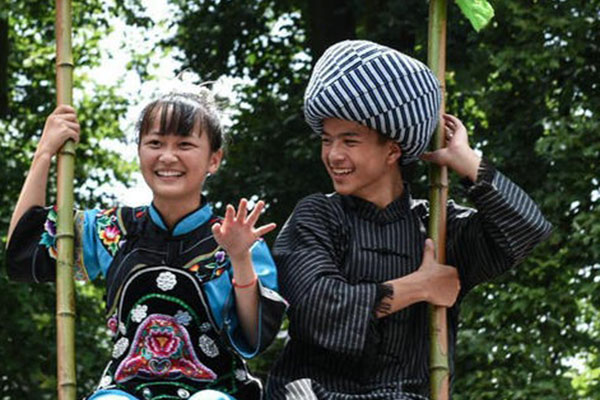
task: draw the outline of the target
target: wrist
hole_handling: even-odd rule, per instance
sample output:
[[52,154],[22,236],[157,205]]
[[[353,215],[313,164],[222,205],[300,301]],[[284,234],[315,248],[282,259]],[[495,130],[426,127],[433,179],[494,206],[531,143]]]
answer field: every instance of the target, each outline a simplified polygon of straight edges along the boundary
[[463,167],[461,171],[457,171],[461,177],[469,179],[473,183],[477,181],[478,172],[481,161],[481,157],[477,155],[477,154],[473,149],[469,148],[469,151],[464,155],[463,160],[464,160]]
[[234,268],[235,269],[237,265],[238,266],[247,264],[247,263],[251,262],[251,254],[250,250],[246,250],[239,253],[228,253],[230,261]]
[[34,152],[33,162],[40,162],[50,164],[52,159],[53,155],[49,153],[37,150],[36,150],[35,154]]

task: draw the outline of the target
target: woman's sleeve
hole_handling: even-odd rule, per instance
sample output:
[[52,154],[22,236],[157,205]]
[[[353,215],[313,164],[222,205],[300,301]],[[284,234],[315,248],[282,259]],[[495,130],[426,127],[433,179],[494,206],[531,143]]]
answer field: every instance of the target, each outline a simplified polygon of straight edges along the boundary
[[455,265],[459,270],[463,294],[478,284],[496,277],[521,262],[533,249],[536,245],[549,236],[553,227],[544,217],[535,203],[524,191],[502,174],[494,169],[487,161],[482,161],[477,181],[468,188],[468,195],[476,206],[476,210],[458,206],[450,202],[448,208],[448,240],[447,244],[448,264]]
[[351,284],[341,272],[344,262],[347,239],[345,235],[343,209],[332,204],[332,199],[320,194],[307,197],[299,203],[278,237],[273,252],[278,269],[281,293],[289,302],[290,333],[296,340],[318,346],[328,350],[348,355],[363,355],[374,318],[374,310],[377,299],[378,287],[376,283],[365,283]]
[[258,279],[259,301],[258,308],[258,339],[255,346],[249,345],[244,334],[237,315],[234,289],[231,282],[232,272],[229,268],[219,277],[208,282],[204,286],[204,290],[208,297],[209,303],[217,326],[222,329],[229,342],[239,354],[246,358],[252,358],[267,348],[272,342],[278,333],[288,304],[278,293],[277,278],[277,270],[266,243],[262,240],[257,240],[251,249],[252,261]]
[[[57,213],[54,207],[45,208],[37,206],[28,210],[20,219],[12,235],[6,251],[8,275],[13,280],[28,282],[45,282],[54,281],[56,276],[56,259],[57,255],[56,242],[56,227]],[[88,281],[94,278],[105,269],[106,260],[102,257],[98,244],[96,224],[97,209],[87,211],[76,211],[74,218],[74,230],[75,234],[73,275],[77,281]]]

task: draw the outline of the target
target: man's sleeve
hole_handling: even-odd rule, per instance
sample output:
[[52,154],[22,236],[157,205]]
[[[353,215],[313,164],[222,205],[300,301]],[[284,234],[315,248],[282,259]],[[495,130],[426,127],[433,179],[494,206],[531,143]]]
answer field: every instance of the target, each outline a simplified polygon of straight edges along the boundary
[[533,248],[550,234],[552,226],[544,217],[535,203],[523,190],[498,171],[484,159],[478,173],[478,180],[473,184],[467,184],[468,195],[476,206],[476,210],[457,206],[451,201],[448,206],[448,222],[447,263],[459,268],[463,294],[479,283],[492,279],[518,264],[531,252]]
[[278,268],[281,293],[289,301],[290,335],[297,340],[319,346],[328,350],[349,355],[359,355],[364,351],[370,324],[373,320],[377,291],[377,284],[371,283],[349,284],[340,271],[344,262],[344,246],[348,243],[343,232],[343,213],[332,205],[332,200],[321,194],[309,196],[301,201],[277,238],[273,253]]

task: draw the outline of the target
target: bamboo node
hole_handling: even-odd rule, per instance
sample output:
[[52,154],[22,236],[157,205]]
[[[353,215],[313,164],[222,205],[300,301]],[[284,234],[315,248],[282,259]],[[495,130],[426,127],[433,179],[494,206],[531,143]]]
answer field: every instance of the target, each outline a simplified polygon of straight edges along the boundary
[[62,155],[66,155],[75,156],[75,151],[70,149],[62,149],[59,154]]
[[71,317],[75,318],[76,317],[76,313],[72,311],[57,311],[56,315],[60,317]]
[[57,233],[55,236],[56,240],[63,238],[74,238],[75,236],[73,233],[65,232],[58,233],[57,231]]

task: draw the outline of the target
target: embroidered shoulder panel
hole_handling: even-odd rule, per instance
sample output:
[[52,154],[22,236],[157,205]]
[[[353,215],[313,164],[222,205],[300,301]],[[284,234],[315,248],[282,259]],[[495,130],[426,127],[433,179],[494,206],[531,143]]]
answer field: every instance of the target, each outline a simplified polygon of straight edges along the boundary
[[114,207],[109,209],[103,210],[98,213],[96,219],[96,231],[103,246],[111,256],[114,256],[124,243],[125,241],[126,230],[120,218],[120,208]]
[[48,252],[49,256],[53,259],[57,259],[56,229],[57,215],[57,207],[55,206],[49,210],[46,220],[44,224],[44,230],[41,236],[40,244],[45,246]]

